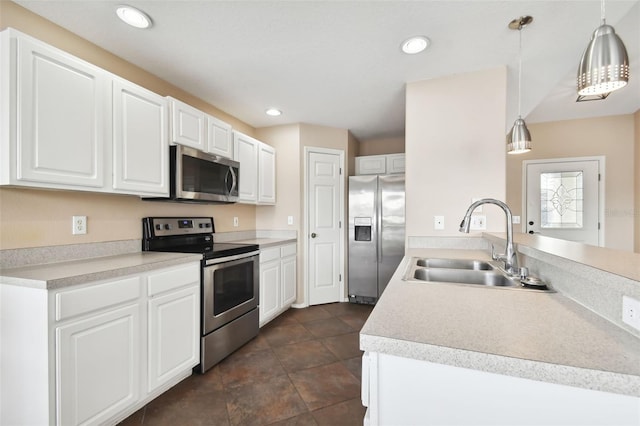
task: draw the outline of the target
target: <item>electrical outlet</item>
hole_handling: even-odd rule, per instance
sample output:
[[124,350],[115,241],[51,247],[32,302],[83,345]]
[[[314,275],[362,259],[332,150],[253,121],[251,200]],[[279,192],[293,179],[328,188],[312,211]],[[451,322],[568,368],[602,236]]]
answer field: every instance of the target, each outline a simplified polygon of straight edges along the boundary
[[293,225],[294,221],[294,220],[293,216],[288,216],[287,219],[287,224],[289,225]]
[[234,217],[233,220],[233,225],[234,227],[238,227],[239,225],[239,221],[238,217]]
[[623,296],[622,311],[622,318],[623,322],[640,331],[640,301],[633,298],[627,296]]
[[486,224],[486,216],[484,215],[472,215],[471,218],[470,226],[470,230],[485,230],[487,229]]
[[85,216],[73,216],[72,219],[72,234],[75,235],[82,235],[87,233],[87,217]]
[[521,222],[521,217],[517,215],[513,215],[515,216],[512,216],[512,223],[515,224],[520,224]]
[[444,216],[434,216],[434,229],[437,230],[443,230],[445,229],[444,222]]

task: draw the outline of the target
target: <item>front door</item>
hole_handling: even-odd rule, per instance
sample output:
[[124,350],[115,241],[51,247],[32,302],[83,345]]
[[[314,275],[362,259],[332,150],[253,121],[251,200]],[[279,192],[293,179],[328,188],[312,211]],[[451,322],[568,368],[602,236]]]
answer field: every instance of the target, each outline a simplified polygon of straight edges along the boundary
[[531,234],[537,234],[594,245],[603,245],[600,235],[600,207],[601,199],[599,189],[600,159],[593,159],[572,159],[529,161],[524,162],[525,169],[526,207],[525,230]]
[[334,150],[310,149],[307,153],[307,190],[308,232],[307,236],[308,246],[308,273],[309,305],[337,302],[343,300],[342,272],[343,264],[341,260],[343,249],[343,241],[341,225],[343,207],[342,198],[341,168],[342,164],[342,154]]

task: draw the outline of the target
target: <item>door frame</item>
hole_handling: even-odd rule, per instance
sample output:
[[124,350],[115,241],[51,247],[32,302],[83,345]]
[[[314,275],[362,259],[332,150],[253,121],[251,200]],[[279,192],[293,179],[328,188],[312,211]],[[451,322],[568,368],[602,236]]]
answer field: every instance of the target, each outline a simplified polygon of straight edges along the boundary
[[605,190],[604,192],[606,175],[605,170],[605,156],[590,156],[588,157],[572,157],[528,160],[523,160],[522,165],[522,194],[521,198],[522,206],[522,214],[521,227],[522,233],[526,233],[526,225],[528,220],[527,215],[527,166],[530,164],[542,164],[572,162],[593,161],[598,161],[599,176],[598,187],[598,219],[599,223],[598,238],[600,247],[605,247]]
[[304,270],[303,277],[304,289],[305,293],[301,307],[306,307],[310,306],[309,295],[310,291],[309,286],[310,281],[309,276],[310,271],[309,262],[310,243],[309,232],[309,181],[308,177],[309,165],[309,158],[311,153],[330,154],[339,156],[340,169],[339,198],[339,218],[341,231],[339,245],[339,273],[342,278],[340,281],[340,301],[349,301],[345,294],[345,284],[346,280],[345,269],[345,239],[346,237],[344,224],[345,220],[345,179],[346,175],[345,162],[345,151],[336,149],[304,146],[303,180],[304,190],[303,188],[304,205],[303,209],[304,225],[303,264]]

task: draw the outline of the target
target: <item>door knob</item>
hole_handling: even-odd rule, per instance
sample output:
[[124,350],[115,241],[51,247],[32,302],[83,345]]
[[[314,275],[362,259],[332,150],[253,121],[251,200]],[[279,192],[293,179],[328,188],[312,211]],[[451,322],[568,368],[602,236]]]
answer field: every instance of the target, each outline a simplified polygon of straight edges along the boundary
[[317,234],[315,233],[311,233],[311,237],[314,238],[316,238]]

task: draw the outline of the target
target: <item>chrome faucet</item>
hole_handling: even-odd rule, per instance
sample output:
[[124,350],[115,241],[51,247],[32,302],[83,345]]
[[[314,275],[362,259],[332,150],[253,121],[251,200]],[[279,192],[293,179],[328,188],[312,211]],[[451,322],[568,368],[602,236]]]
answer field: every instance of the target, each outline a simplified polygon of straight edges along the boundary
[[494,251],[492,245],[492,258],[495,260],[499,260],[504,262],[504,268],[507,274],[513,276],[517,276],[519,272],[517,257],[513,242],[513,237],[512,214],[508,206],[503,202],[495,199],[485,198],[472,203],[469,207],[460,225],[459,231],[462,232],[468,233],[470,228],[471,216],[474,210],[479,206],[485,204],[494,204],[501,208],[506,213],[507,230],[506,228],[507,237],[506,254],[496,254]]

